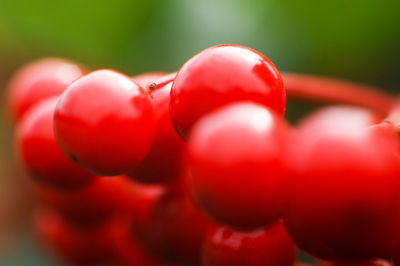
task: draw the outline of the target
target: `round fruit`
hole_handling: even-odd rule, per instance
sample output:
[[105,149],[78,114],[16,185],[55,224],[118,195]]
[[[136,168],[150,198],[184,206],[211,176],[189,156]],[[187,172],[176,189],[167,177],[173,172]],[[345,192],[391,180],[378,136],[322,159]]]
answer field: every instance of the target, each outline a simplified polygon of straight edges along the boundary
[[68,60],[53,58],[48,58],[33,62],[23,67],[13,75],[8,86],[9,95],[8,99],[8,103],[11,115],[15,121],[19,120],[28,109],[36,103],[48,97],[60,95],[72,82],[81,77],[84,73],[84,69],[78,65]]
[[58,97],[51,97],[37,104],[25,113],[18,125],[16,133],[16,142],[19,155],[24,166],[35,179],[37,181],[56,188],[77,188],[85,185],[92,179],[93,175],[75,164],[62,153],[57,144],[54,135],[53,120],[54,112]]
[[182,137],[186,137],[191,128],[197,120],[207,113],[226,104],[239,101],[253,101],[269,107],[279,115],[283,116],[286,104],[286,96],[282,79],[279,72],[272,63],[263,55],[256,51],[246,47],[235,45],[218,45],[204,50],[187,61],[178,72],[174,81],[171,92],[170,112],[172,121],[176,129]]
[[144,228],[148,222],[152,214],[152,212],[159,199],[165,192],[165,187],[157,185],[151,185],[138,183],[134,182],[134,187],[133,196],[131,201],[132,208],[132,212],[129,214],[133,217],[135,225],[139,228]]
[[314,256],[329,260],[361,260],[379,257],[390,256],[398,242],[399,230],[400,179],[399,146],[396,129],[389,123],[373,125],[376,121],[376,116],[367,110],[349,107],[331,107],[319,111],[309,117],[299,125],[297,132],[288,146],[288,165],[293,169],[293,190],[291,194],[289,208],[285,222],[289,235],[299,247]]
[[287,169],[284,163],[284,146],[289,132],[289,128],[278,115],[261,105],[247,102],[242,102],[226,106],[202,118],[193,128],[188,140],[188,150],[192,176],[192,184],[195,195],[201,206],[214,218],[220,222],[234,227],[247,228],[254,228],[273,223],[281,217],[286,209],[288,194],[288,176]]
[[66,221],[55,212],[47,210],[39,209],[35,214],[34,220],[36,232],[43,243],[56,255],[64,261],[73,265],[111,265],[114,258],[114,251],[111,242],[111,236],[108,229],[108,226],[94,227],[80,227],[74,224],[71,224]]
[[206,232],[211,223],[199,209],[192,202],[185,183],[181,182],[171,186],[164,194],[160,196],[153,206],[147,220],[140,220],[140,223],[135,223],[135,231],[137,236],[144,245],[161,257],[172,263],[187,265],[199,265],[202,247]]
[[135,179],[145,183],[163,183],[170,182],[180,176],[181,163],[180,159],[185,143],[176,132],[171,122],[169,114],[169,98],[172,82],[156,90],[151,93],[157,121],[157,127],[153,143],[149,153],[144,159],[130,174]]
[[163,261],[144,247],[141,244],[136,238],[132,236],[132,221],[129,219],[115,219],[110,229],[111,233],[111,244],[115,250],[115,266],[131,266],[135,265],[140,266],[168,266]]
[[296,255],[296,247],[290,239],[281,221],[269,227],[246,232],[235,231],[227,227],[220,226],[209,231],[205,240],[203,251],[203,266],[240,266],[244,265],[261,266],[289,266],[293,265]]
[[74,82],[61,96],[56,108],[54,119],[56,139],[62,151],[71,159],[83,167],[99,175],[115,175],[128,172],[138,165],[147,154],[151,146],[155,132],[156,123],[152,104],[147,93],[138,85],[122,74],[111,70],[99,70],[91,73]]

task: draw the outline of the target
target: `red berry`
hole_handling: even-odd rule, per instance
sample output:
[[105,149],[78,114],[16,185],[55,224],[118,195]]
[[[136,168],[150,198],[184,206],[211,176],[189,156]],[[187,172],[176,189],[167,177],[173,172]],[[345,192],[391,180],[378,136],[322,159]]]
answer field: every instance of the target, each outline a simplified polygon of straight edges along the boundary
[[181,162],[180,158],[185,143],[176,132],[171,122],[169,114],[169,98],[172,82],[152,92],[152,101],[155,108],[155,114],[157,121],[157,127],[153,143],[149,153],[145,158],[129,175],[142,182],[149,183],[161,183],[170,182],[179,177],[181,166]]
[[274,222],[282,216],[286,208],[286,203],[288,195],[288,178],[286,168],[284,164],[284,145],[288,135],[289,129],[279,116],[261,105],[253,103],[244,102],[229,105],[209,114],[200,120],[193,128],[188,140],[189,159],[192,172],[192,183],[195,195],[202,207],[214,218],[220,222],[236,227],[253,228],[267,225]]
[[142,266],[168,266],[163,261],[144,247],[141,244],[136,238],[132,236],[132,231],[131,233],[132,225],[130,219],[116,219],[111,229],[112,242],[111,243],[115,250],[115,266],[131,266],[135,265]]
[[17,72],[14,75],[10,81],[8,88],[9,92],[8,103],[10,111],[14,120],[18,121],[28,109],[36,103],[46,98],[59,95],[74,81],[82,76],[84,72],[83,68],[76,64],[68,60],[53,58],[48,58],[33,62],[23,67]]
[[135,230],[136,234],[143,244],[160,256],[170,262],[187,265],[199,265],[202,245],[207,230],[211,223],[197,208],[191,200],[190,195],[186,189],[186,186],[182,183],[171,186],[155,203],[153,208],[149,214],[147,222],[143,220],[139,223],[135,224]]
[[197,120],[207,113],[226,104],[239,101],[253,101],[269,107],[279,115],[283,116],[286,104],[286,96],[282,80],[280,74],[273,64],[263,55],[256,51],[246,47],[235,45],[218,45],[204,50],[187,61],[178,72],[172,87],[171,94],[171,102],[170,111],[173,124],[181,136],[185,138],[193,125]]
[[131,181],[128,177],[122,176],[116,176],[114,177],[96,177],[85,187],[78,190],[70,191],[56,191],[41,187],[39,189],[39,196],[46,205],[58,211],[64,217],[70,221],[79,224],[94,224],[101,223],[107,220],[111,217],[117,214],[127,214],[131,213],[135,203],[134,200],[137,194],[137,189],[136,184]]
[[84,186],[90,181],[93,176],[88,172],[75,164],[62,153],[57,144],[54,135],[53,120],[54,112],[58,97],[51,97],[37,104],[29,110],[28,110],[20,121],[16,133],[16,142],[20,157],[25,167],[29,172],[38,182],[58,188],[76,188]]
[[[348,134],[358,134],[360,131],[357,129],[368,127],[372,125],[380,123],[383,119],[383,117],[366,109],[361,108],[342,105],[336,105],[338,106],[333,106],[322,108],[311,114],[307,116],[299,122],[299,126],[301,130],[308,130],[308,135],[311,134],[315,131],[317,131],[321,128],[326,128],[330,127],[332,134],[336,132],[346,131],[337,127],[338,120],[342,124],[348,126],[349,130]],[[312,136],[310,135],[310,139]]]
[[55,133],[57,141],[62,151],[80,165],[99,175],[115,175],[133,170],[146,155],[150,149],[155,131],[156,124],[153,107],[147,94],[141,87],[122,74],[111,70],[99,70],[91,73],[74,82],[61,96],[55,111]]
[[357,260],[388,256],[392,253],[397,241],[399,220],[398,215],[400,191],[398,141],[395,128],[388,123],[371,126],[376,120],[376,116],[364,109],[340,107],[332,107],[317,112],[301,123],[289,146],[289,164],[293,170],[293,183],[294,189],[290,197],[290,206],[285,222],[289,235],[300,248],[317,257],[329,260]]
[[56,213],[51,211],[41,209],[35,213],[35,228],[38,235],[42,242],[58,257],[71,265],[81,266],[94,265],[110,265],[114,258],[114,252],[111,240],[111,236],[107,226],[95,227],[79,227],[66,221]]
[[246,232],[235,231],[227,227],[218,227],[210,230],[206,237],[203,252],[203,266],[240,266],[244,265],[259,266],[291,266],[295,260],[296,254],[296,247],[290,239],[286,232],[282,222],[279,222],[269,227]]
[[155,205],[158,201],[161,196],[165,193],[165,188],[161,186],[136,183],[133,183],[136,185],[133,186],[134,190],[131,204],[132,206],[132,211],[131,215],[133,216],[135,225],[139,228],[143,228],[147,224],[149,220]]

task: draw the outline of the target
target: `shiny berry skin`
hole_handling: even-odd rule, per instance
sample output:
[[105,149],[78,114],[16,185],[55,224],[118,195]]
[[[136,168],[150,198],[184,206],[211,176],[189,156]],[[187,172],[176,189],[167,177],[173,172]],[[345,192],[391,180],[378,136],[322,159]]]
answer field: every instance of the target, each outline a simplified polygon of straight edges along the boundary
[[376,124],[376,116],[367,110],[351,107],[330,107],[316,112],[300,123],[296,133],[288,146],[288,162],[293,172],[293,190],[290,197],[289,209],[284,223],[290,236],[298,247],[314,256],[327,260],[362,260],[390,256],[398,242],[398,235],[400,193],[398,141],[396,129],[389,123]]
[[327,262],[323,262],[319,264],[316,265],[318,266],[392,266],[392,262],[391,264],[389,261],[382,259],[371,259],[373,260],[361,261],[347,261]]
[[35,212],[34,221],[35,230],[42,243],[55,255],[64,262],[66,262],[70,265],[80,266],[95,265],[111,265],[114,259],[114,252],[111,240],[112,240],[108,225],[97,227],[80,227],[65,220],[54,211],[44,209],[40,209]]
[[240,228],[253,228],[265,226],[278,220],[284,213],[288,196],[288,177],[284,160],[284,146],[289,132],[289,128],[278,115],[261,105],[247,102],[242,102],[226,106],[202,118],[193,128],[188,140],[188,151],[192,177],[192,184],[195,196],[202,207],[215,219],[221,223]]
[[67,60],[55,58],[48,58],[35,61],[23,67],[18,71],[14,75],[11,79],[8,86],[8,104],[10,112],[14,120],[18,121],[27,110],[36,103],[37,103],[46,98],[59,95],[74,81],[79,78],[84,74],[84,69],[73,62]]
[[132,77],[132,80],[138,84],[142,87],[146,89],[148,89],[150,85],[154,84],[158,79],[166,75],[167,75],[167,73],[161,72],[147,72],[149,73],[145,73],[137,75]]
[[170,112],[172,121],[176,129],[182,137],[186,137],[191,128],[197,120],[207,113],[229,103],[240,101],[253,101],[269,107],[279,115],[283,116],[286,104],[286,96],[281,75],[272,63],[265,56],[258,52],[246,47],[235,45],[218,45],[204,50],[187,61],[178,72],[174,81],[171,92],[171,99]]
[[176,132],[171,122],[169,114],[169,98],[172,82],[156,90],[151,93],[157,121],[157,127],[153,143],[149,153],[144,159],[129,175],[138,180],[145,183],[167,183],[173,181],[179,176],[181,167],[181,160],[180,160],[185,143]]
[[58,211],[67,220],[77,224],[97,224],[102,223],[117,214],[127,214],[131,213],[134,207],[137,190],[136,184],[131,181],[127,176],[116,176],[114,177],[96,177],[85,187],[78,190],[70,191],[59,191],[49,189],[42,187],[38,187],[38,195],[42,202],[47,206]]
[[90,73],[73,83],[61,96],[56,108],[54,119],[56,139],[62,151],[80,165],[96,174],[106,176],[121,174],[133,170],[147,154],[151,146],[156,126],[153,107],[147,94],[141,87],[122,74],[111,70],[99,70]]
[[20,158],[24,166],[36,181],[56,188],[65,189],[79,188],[87,184],[92,179],[93,175],[74,163],[62,153],[57,144],[54,135],[53,120],[54,112],[58,97],[52,97],[42,101],[34,106],[24,114],[23,118],[19,121],[16,133],[16,144]]
[[181,182],[170,186],[166,192],[158,198],[149,214],[147,221],[143,220],[135,226],[136,235],[144,245],[161,257],[171,263],[187,265],[200,265],[200,261],[202,246],[207,230],[212,224],[202,212],[193,203],[185,183]]
[[290,266],[294,263],[296,255],[296,247],[287,234],[281,221],[269,227],[258,229],[251,231],[243,231],[245,232],[236,231],[227,227],[220,226],[210,230],[206,237],[203,252],[203,266],[239,266],[243,265],[262,266]]

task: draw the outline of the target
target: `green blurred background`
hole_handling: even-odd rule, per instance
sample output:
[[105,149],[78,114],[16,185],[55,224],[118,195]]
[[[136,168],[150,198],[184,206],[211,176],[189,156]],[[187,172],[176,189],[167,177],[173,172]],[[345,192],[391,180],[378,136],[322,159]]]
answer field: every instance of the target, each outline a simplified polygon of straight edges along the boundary
[[[132,75],[148,71],[175,71],[191,56],[209,46],[224,43],[233,43],[249,46],[263,53],[275,63],[279,70],[332,76],[379,86],[393,92],[399,92],[400,76],[400,0],[382,0],[378,1],[352,0],[319,1],[315,0],[246,0],[153,0],[139,1],[131,0],[95,1],[73,0],[0,0],[0,88],[5,92],[7,78],[22,64],[36,58],[52,56],[65,57],[79,62],[92,69],[101,68],[113,68]],[[13,159],[11,125],[1,107],[0,120],[1,131],[0,176],[0,265],[55,265],[55,261],[46,254],[30,234],[29,223],[31,204],[30,185],[16,167]]]

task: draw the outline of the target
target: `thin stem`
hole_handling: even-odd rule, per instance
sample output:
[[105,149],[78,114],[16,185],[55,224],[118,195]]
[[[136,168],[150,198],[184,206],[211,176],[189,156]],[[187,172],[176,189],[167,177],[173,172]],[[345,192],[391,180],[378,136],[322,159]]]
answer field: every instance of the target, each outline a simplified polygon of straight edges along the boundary
[[[382,91],[381,89],[374,87],[337,79],[302,74],[286,73],[282,73],[283,78],[288,99],[312,101],[322,103],[346,104],[369,108],[379,113],[386,115],[390,112],[395,105],[399,103],[399,98],[394,95]],[[151,84],[149,88],[152,91],[156,90],[173,81],[176,75],[176,71],[163,77],[156,83]]]
[[400,99],[396,101],[396,103],[389,114],[385,120],[390,123],[397,127],[399,133],[400,135]]
[[290,99],[305,100],[328,103],[346,104],[355,105],[372,109],[377,112],[382,114],[387,115],[394,106],[398,102],[398,98],[391,94],[384,92],[377,88],[371,86],[363,85],[341,80],[300,74],[283,73],[283,78],[288,98]]
[[154,91],[162,87],[171,82],[175,79],[176,73],[177,72],[173,72],[173,73],[168,74],[158,79],[156,83],[151,83],[148,87],[148,88],[150,91]]

